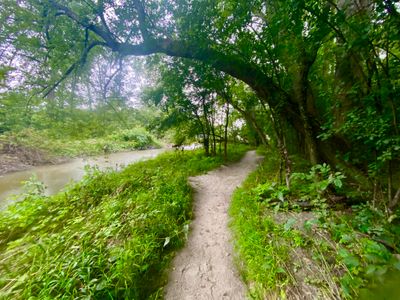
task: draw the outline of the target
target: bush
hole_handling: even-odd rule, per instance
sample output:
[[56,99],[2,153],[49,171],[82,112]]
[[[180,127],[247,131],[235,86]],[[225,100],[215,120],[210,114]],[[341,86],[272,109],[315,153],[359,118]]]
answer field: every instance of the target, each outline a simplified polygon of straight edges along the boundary
[[[187,181],[188,177],[214,168],[223,163],[222,157],[205,157],[201,151],[189,152],[168,152],[155,159],[130,165],[122,171],[104,173],[96,169],[89,169],[83,180],[66,191],[50,197],[41,196],[36,193],[27,194],[26,200],[9,207],[6,211],[0,212],[0,299],[81,299],[85,298],[98,299],[142,299],[155,298],[162,293],[163,273],[173,256],[173,252],[183,245],[188,231],[188,224],[192,216],[191,208],[192,194]],[[245,148],[238,147],[233,153],[235,158],[239,158],[239,153],[243,154]]]
[[124,130],[110,136],[110,139],[114,141],[121,142],[128,142],[132,143],[134,149],[141,149],[148,148],[148,147],[156,145],[152,136],[144,129],[139,128],[135,128],[135,129]]
[[158,148],[159,144],[154,139],[145,129],[135,128],[135,129],[119,131],[110,136],[77,140],[68,137],[58,138],[53,137],[48,131],[44,130],[25,129],[17,132],[8,132],[0,137],[0,144],[8,144],[20,147],[40,150],[46,153],[50,156],[74,157],[84,155],[97,155],[106,152],[113,152],[154,148]]

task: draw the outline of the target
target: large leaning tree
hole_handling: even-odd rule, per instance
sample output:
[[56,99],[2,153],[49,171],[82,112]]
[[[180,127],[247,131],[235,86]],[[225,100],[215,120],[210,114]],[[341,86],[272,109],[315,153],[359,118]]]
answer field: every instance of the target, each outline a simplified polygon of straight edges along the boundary
[[[346,130],[351,112],[369,107],[389,121],[388,137],[398,132],[398,112],[396,100],[398,80],[393,80],[399,69],[399,29],[400,19],[397,5],[391,0],[380,1],[368,0],[353,1],[339,0],[253,0],[245,1],[223,0],[168,0],[162,1],[140,0],[69,1],[57,0],[26,0],[6,1],[1,4],[1,43],[12,45],[5,53],[18,53],[26,59],[31,58],[45,71],[37,73],[39,77],[46,77],[48,85],[43,88],[47,94],[64,78],[98,52],[111,51],[121,56],[146,56],[158,53],[173,57],[200,61],[245,83],[255,92],[261,104],[269,108],[275,116],[298,133],[298,143],[302,144],[312,164],[321,161],[336,163],[338,157],[354,148],[352,137]],[[366,143],[358,142],[362,153]],[[329,128],[328,133],[321,128]]]

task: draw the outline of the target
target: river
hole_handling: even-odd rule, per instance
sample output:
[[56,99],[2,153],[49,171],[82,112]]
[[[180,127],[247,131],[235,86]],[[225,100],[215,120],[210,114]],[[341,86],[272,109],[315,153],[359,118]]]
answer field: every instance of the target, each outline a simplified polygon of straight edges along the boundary
[[66,163],[55,165],[47,165],[34,167],[30,169],[11,173],[0,176],[0,209],[4,208],[11,203],[17,200],[13,196],[22,193],[22,182],[28,180],[35,174],[40,181],[47,187],[45,193],[48,195],[55,194],[72,181],[79,181],[85,173],[84,168],[87,165],[93,166],[97,165],[102,170],[109,168],[118,169],[125,165],[138,161],[152,158],[165,151],[165,149],[154,149],[150,150],[145,150],[125,152],[114,153],[104,156],[74,159]]

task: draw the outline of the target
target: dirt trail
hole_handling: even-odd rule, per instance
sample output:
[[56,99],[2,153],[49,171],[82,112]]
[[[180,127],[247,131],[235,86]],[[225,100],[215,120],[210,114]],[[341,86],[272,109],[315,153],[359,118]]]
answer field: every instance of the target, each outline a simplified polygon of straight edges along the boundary
[[195,190],[195,201],[194,206],[195,218],[191,225],[191,230],[186,247],[174,258],[172,271],[169,276],[169,282],[165,290],[165,300],[185,300],[194,299],[198,300],[213,299],[245,299],[246,288],[233,264],[233,250],[230,242],[231,236],[228,226],[229,218],[227,213],[232,193],[258,164],[260,157],[256,155],[255,151],[249,151],[240,162],[229,166],[225,166],[201,176],[191,178],[190,182]]

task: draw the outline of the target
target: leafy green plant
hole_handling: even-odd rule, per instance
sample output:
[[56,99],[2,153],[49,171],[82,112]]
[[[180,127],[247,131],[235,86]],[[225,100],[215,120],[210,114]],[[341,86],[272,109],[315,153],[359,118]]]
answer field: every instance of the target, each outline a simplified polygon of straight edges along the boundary
[[43,182],[42,182],[37,178],[36,174],[33,174],[29,179],[29,180],[22,182],[23,186],[23,193],[25,197],[31,196],[32,197],[43,197],[45,192],[46,187]]
[[312,167],[309,173],[292,173],[292,182],[294,186],[299,186],[301,185],[306,188],[304,193],[319,195],[323,194],[330,186],[337,188],[341,188],[343,184],[342,180],[346,177],[340,172],[332,172],[331,167],[325,163],[321,165],[319,164]]
[[[324,164],[315,166],[308,171],[298,170],[293,176],[290,190],[277,184],[275,171],[278,167],[277,157],[267,152],[268,160],[246,180],[244,187],[235,192],[230,212],[233,218],[232,225],[236,238],[236,248],[242,260],[241,271],[250,288],[250,293],[253,298],[258,299],[277,297],[278,291],[286,292],[296,280],[300,280],[302,288],[307,283],[321,291],[321,298],[334,299],[341,297],[345,299],[358,299],[360,291],[381,285],[386,274],[400,269],[400,260],[390,252],[398,253],[400,228],[398,220],[398,212],[393,212],[390,216],[368,203],[355,206],[343,212],[332,211],[326,204],[328,193],[344,192],[345,178],[341,172],[333,172],[329,165]],[[291,256],[297,247],[308,257],[305,261],[321,270],[322,278],[309,276],[305,278],[294,279],[291,274],[296,274],[301,267],[301,263]],[[306,213],[296,208],[299,199],[313,204]],[[269,262],[272,258],[275,262],[268,270],[262,268],[264,262]]]
[[346,177],[340,172],[333,172],[328,164],[314,165],[308,173],[301,172],[293,173],[291,179],[291,187],[289,190],[286,185],[280,185],[273,181],[269,181],[257,185],[253,190],[258,200],[266,203],[271,206],[273,206],[275,210],[294,208],[298,207],[298,201],[305,201],[309,202],[314,206],[326,209],[327,205],[326,193],[330,188],[339,189],[343,186],[343,179]]
[[35,153],[40,153],[43,161],[50,161],[55,157],[73,157],[85,155],[96,155],[104,153],[151,148],[156,148],[160,147],[153,137],[145,129],[135,129],[118,131],[112,135],[94,138],[79,139],[64,137],[55,137],[45,130],[24,129],[17,132],[8,132],[0,137],[0,144],[22,150],[28,157],[31,152],[33,152],[30,156],[35,157],[39,156]]
[[266,182],[267,183],[262,183],[258,185],[252,190],[255,194],[258,200],[269,206],[273,207],[277,211],[284,208],[288,208],[289,203],[288,201],[288,197],[290,193],[289,189],[286,186],[280,185],[275,182],[270,183]]
[[346,177],[340,172],[333,172],[330,166],[324,163],[313,166],[308,173],[293,173],[291,178],[292,180],[292,185],[291,190],[296,192],[296,195],[300,196],[302,201],[310,201],[314,205],[322,208],[326,208],[326,193],[329,188],[340,189],[343,185],[343,181]]
[[139,149],[143,148],[148,147],[155,144],[155,143],[152,137],[146,130],[138,128],[135,129],[123,130],[110,136],[110,138],[114,141],[127,142],[131,142],[133,146],[133,148]]
[[[182,153],[166,153],[155,159],[130,165],[120,172],[101,172],[97,169],[90,168],[83,180],[62,193],[49,197],[35,195],[35,202],[30,196],[0,212],[0,299],[55,299],[59,298],[68,299],[84,298],[101,299],[142,299],[155,298],[162,293],[164,271],[168,265],[175,251],[184,244],[188,231],[188,224],[192,216],[192,193],[187,181],[188,177],[215,168],[223,163],[222,157],[206,157],[199,151]],[[231,158],[238,159],[247,148],[238,146],[231,150]]]

